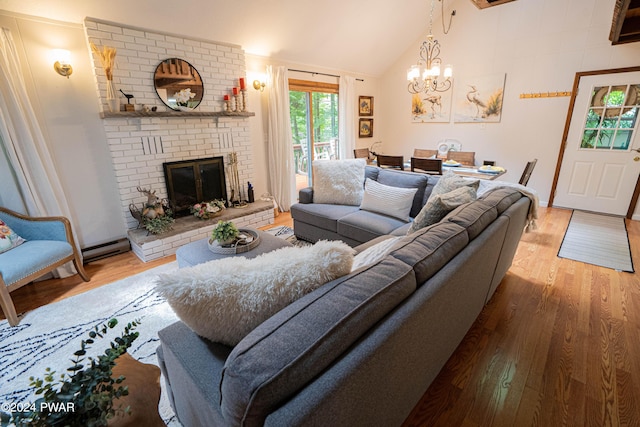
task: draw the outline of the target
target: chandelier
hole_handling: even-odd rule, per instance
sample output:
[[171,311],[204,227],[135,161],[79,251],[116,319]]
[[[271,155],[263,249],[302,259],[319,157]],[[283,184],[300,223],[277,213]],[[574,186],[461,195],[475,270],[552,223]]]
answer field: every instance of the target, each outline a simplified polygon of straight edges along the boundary
[[[407,71],[408,91],[413,94],[433,92],[444,92],[450,89],[452,83],[451,79],[453,74],[452,66],[448,64],[444,66],[444,71],[441,76],[442,61],[440,57],[440,52],[441,48],[439,42],[434,39],[432,29],[433,13],[435,0],[431,0],[431,6],[429,20],[429,33],[426,40],[422,44],[420,48],[417,64],[411,66]],[[451,14],[451,19],[455,14],[455,9]],[[448,28],[444,33],[448,33]]]

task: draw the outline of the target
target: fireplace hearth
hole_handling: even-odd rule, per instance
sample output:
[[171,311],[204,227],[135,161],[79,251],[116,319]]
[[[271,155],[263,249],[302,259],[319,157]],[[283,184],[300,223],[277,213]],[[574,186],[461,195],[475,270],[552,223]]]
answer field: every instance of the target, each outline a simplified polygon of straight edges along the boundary
[[190,207],[196,203],[218,199],[227,202],[226,184],[224,166],[224,160],[222,156],[215,157],[163,163],[164,172],[168,198],[175,217],[190,215]]

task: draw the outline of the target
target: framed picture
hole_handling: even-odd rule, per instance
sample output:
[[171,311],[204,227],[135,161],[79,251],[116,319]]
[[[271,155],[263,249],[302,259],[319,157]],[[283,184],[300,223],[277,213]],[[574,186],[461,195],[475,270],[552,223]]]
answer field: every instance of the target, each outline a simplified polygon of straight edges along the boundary
[[454,122],[459,123],[496,123],[500,122],[503,103],[503,97],[506,73],[464,78],[461,85],[465,90],[457,94],[455,100],[455,109]]
[[359,96],[359,115],[362,116],[373,116],[373,107],[374,107],[373,103],[374,98],[371,96]]
[[359,137],[372,137],[373,135],[373,118],[360,118],[359,121]]

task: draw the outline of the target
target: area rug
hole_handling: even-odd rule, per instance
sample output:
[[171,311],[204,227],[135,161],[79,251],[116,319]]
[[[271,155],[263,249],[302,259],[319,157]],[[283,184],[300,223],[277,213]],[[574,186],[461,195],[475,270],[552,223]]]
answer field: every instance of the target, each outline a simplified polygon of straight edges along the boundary
[[619,271],[634,272],[628,237],[624,218],[617,217],[574,210],[558,254],[562,258],[566,258]]
[[[153,292],[153,282],[157,274],[177,269],[177,262],[172,262],[70,298],[27,312],[16,327],[10,327],[5,319],[0,322],[0,403],[27,403],[35,400],[29,385],[29,376],[43,378],[47,367],[61,374],[66,372],[75,351],[79,349],[81,340],[87,338],[87,332],[97,325],[101,325],[111,318],[118,319],[118,325],[107,334],[104,339],[98,339],[87,354],[94,356],[103,352],[114,338],[119,336],[127,323],[140,318],[141,323],[137,330],[140,334],[128,352],[141,362],[157,365],[156,348],[159,343],[157,332],[178,319],[167,302]],[[159,407],[160,416],[169,426],[179,426],[164,392]]]
[[264,231],[268,233],[280,238],[284,239],[290,243],[295,246],[307,246],[312,244],[306,241],[297,239],[292,228],[287,226],[277,226]]

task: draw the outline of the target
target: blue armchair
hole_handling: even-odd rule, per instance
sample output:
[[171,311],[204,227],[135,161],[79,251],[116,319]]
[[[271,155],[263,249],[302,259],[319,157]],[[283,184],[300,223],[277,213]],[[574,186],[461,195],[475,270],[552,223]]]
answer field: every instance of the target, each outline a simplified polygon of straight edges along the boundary
[[10,293],[71,260],[84,281],[90,280],[84,270],[80,255],[73,237],[69,220],[64,217],[28,217],[4,208],[0,207],[0,219],[6,223],[14,232],[27,241],[20,245],[0,254],[0,306],[10,325],[15,327],[19,322]]

